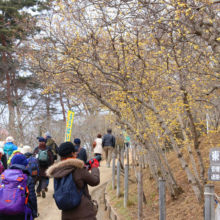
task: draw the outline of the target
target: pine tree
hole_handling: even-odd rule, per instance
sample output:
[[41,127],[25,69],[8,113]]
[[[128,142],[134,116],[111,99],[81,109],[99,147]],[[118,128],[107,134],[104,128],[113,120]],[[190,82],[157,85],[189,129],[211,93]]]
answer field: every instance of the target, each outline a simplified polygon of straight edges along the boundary
[[[30,0],[0,0],[0,52],[1,68],[0,72],[6,81],[6,100],[9,112],[9,129],[10,133],[14,134],[15,124],[15,107],[13,97],[16,101],[18,98],[16,94],[17,88],[17,83],[16,83],[19,65],[15,58],[15,52],[13,49],[13,45],[16,41],[16,45],[20,45],[31,33],[32,35],[34,30],[36,32],[40,30],[36,25],[27,30],[23,29],[23,27],[18,24],[25,19],[25,22],[30,22],[34,15],[32,15],[31,11],[40,11],[44,9],[48,9],[47,6],[48,1]],[[13,81],[16,88],[12,88]]]

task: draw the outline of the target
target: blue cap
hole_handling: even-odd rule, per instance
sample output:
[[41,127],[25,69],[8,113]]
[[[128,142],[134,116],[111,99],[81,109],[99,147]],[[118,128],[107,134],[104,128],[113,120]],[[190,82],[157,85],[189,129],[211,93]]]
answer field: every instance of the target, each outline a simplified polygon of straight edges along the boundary
[[20,154],[13,156],[12,160],[11,158],[11,163],[12,165],[16,164],[23,165],[26,167],[28,164],[28,162],[25,156]]
[[79,145],[81,142],[82,141],[78,138],[77,137],[74,141],[74,143]]
[[43,137],[39,137],[39,142],[45,142],[45,139]]

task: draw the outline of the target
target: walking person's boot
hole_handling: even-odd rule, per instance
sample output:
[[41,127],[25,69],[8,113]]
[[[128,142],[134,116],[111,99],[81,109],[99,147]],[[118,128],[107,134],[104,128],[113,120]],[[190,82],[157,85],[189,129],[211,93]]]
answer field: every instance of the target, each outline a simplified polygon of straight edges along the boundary
[[41,197],[41,193],[37,193],[37,195],[36,193],[37,197]]
[[46,196],[46,194],[45,189],[42,189],[42,198],[45,198]]

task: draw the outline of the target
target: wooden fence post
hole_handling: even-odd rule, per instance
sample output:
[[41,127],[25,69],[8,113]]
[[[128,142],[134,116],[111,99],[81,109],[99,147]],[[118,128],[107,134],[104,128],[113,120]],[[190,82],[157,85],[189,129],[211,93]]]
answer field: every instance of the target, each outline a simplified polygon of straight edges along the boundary
[[113,151],[112,156],[112,190],[115,189],[115,154]]
[[128,202],[129,187],[129,167],[126,163],[125,167],[125,171],[124,182],[124,208],[127,208]]
[[127,153],[126,149],[127,149],[126,145],[124,143],[124,149],[125,155],[125,159],[127,159]]
[[134,152],[135,152],[134,149],[131,149],[131,153],[132,161],[132,168],[133,170],[135,165],[134,160],[134,155],[135,157]]
[[122,147],[121,152],[121,161],[123,168],[124,166],[124,149]]
[[208,185],[205,185],[205,220],[215,220],[215,211],[214,196],[212,195],[208,195],[210,194],[214,194],[214,185],[210,184],[206,184]]
[[118,159],[117,164],[117,198],[121,197],[120,196],[120,162]]
[[117,158],[118,160],[120,158],[120,154],[119,150],[119,148],[120,150],[119,145],[117,145]]
[[127,148],[127,164],[129,167],[129,147],[125,147]]
[[143,176],[141,171],[139,171],[138,174],[138,220],[143,220]]
[[159,220],[166,220],[166,180],[165,180],[160,177],[159,180],[159,211],[160,209],[159,214],[160,212],[159,216]]
[[109,204],[108,209],[108,216],[110,220],[111,217],[111,206]]

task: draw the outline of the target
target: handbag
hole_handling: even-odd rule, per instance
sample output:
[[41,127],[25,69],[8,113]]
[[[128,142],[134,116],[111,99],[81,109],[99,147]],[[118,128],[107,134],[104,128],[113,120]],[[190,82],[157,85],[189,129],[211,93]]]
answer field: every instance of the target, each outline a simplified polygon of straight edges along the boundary
[[96,146],[96,141],[94,141],[93,144],[93,150]]
[[91,201],[93,205],[93,208],[94,210],[96,216],[98,212],[98,202],[95,200],[91,200]]

